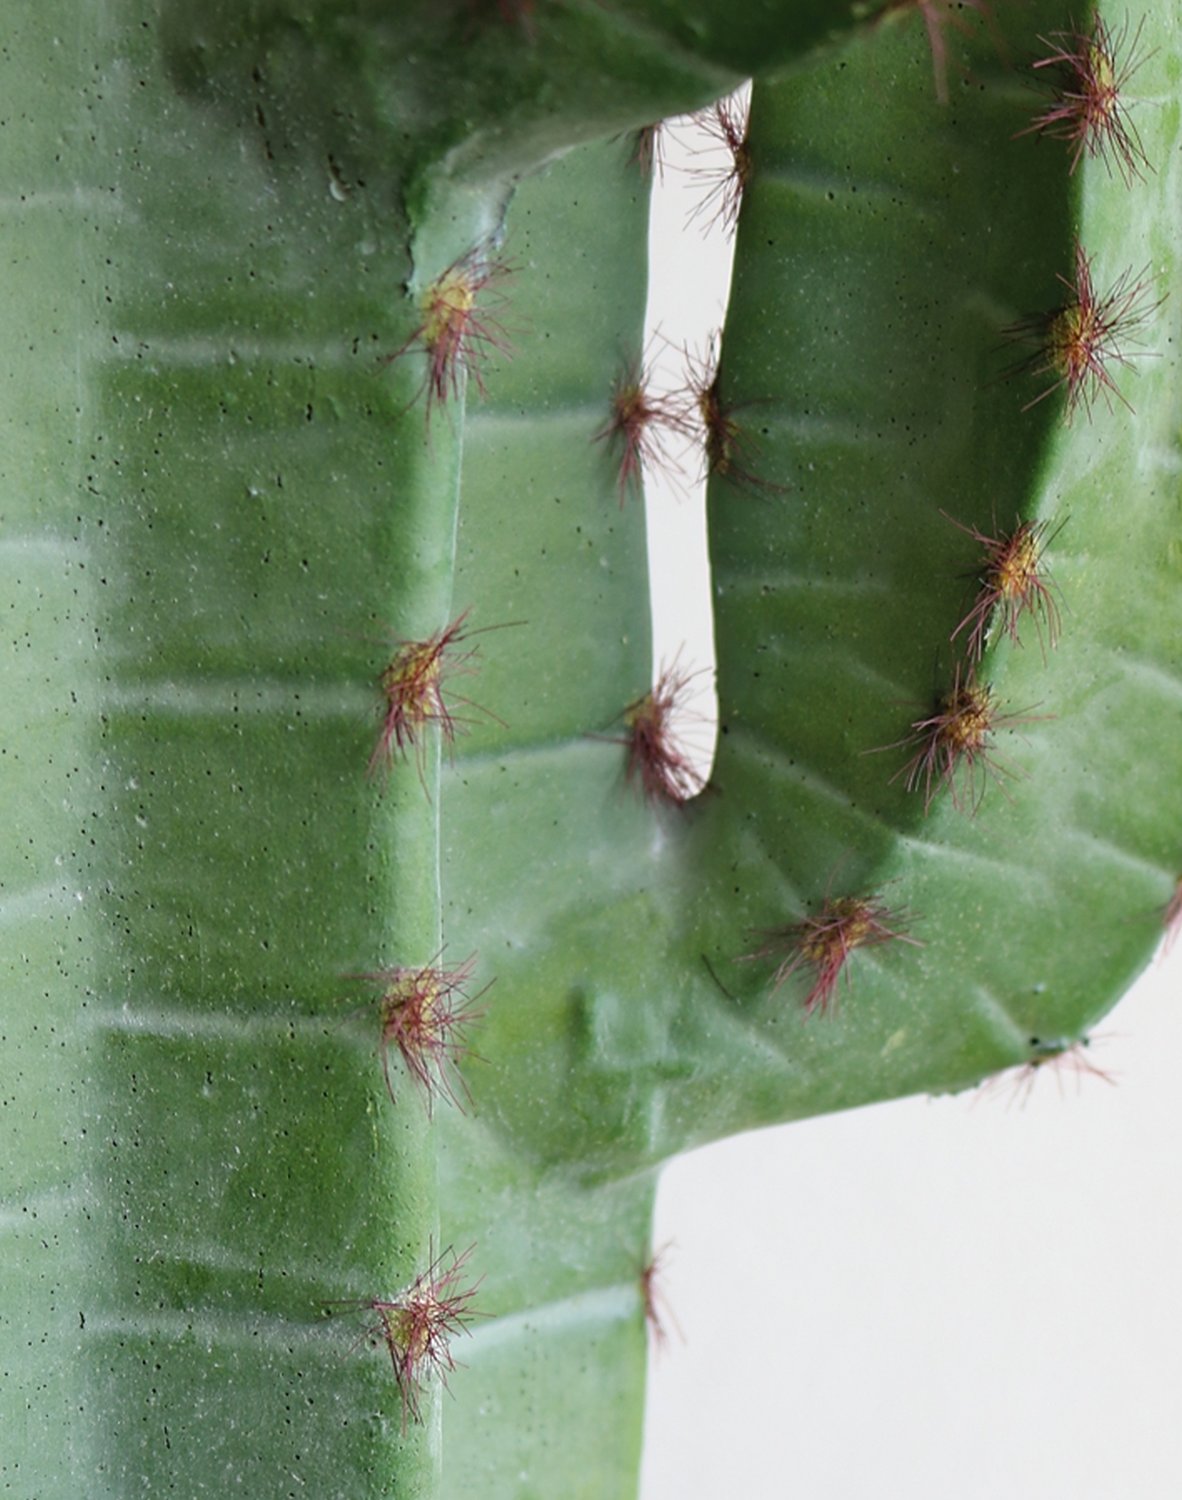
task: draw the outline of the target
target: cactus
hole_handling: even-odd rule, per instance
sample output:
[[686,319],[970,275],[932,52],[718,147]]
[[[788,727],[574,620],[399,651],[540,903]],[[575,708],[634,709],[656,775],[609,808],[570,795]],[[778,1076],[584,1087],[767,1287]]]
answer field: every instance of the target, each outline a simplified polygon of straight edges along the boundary
[[[53,0],[14,10],[4,60],[8,294],[3,556],[10,603],[9,681],[4,1315],[12,1350],[0,1469],[13,1492],[38,1495],[633,1495],[652,1289],[649,1214],[660,1161],[724,1133],[918,1091],[958,1090],[1076,1043],[1130,983],[1175,909],[1180,851],[1177,266],[1179,22],[1167,5],[1095,23],[1060,3],[878,6],[405,0],[400,6]],[[705,186],[738,232],[718,373],[679,405],[644,386],[645,126],[709,103],[756,74],[741,160]],[[640,468],[704,421],[720,720],[709,786],[688,779],[669,717],[679,678],[652,680]]]

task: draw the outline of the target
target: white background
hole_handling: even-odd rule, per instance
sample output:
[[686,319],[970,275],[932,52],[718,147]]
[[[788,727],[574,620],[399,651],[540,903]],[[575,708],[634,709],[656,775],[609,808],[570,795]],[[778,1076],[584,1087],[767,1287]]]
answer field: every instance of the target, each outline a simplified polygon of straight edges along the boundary
[[651,1360],[642,1499],[843,1500],[1176,1500],[1182,1493],[1182,1179],[1178,1163],[1182,1052],[1182,941],[1165,964],[1156,964],[1103,1024],[1087,1056],[1117,1081],[1040,1070],[1024,1103],[1007,1088],[880,1105],[743,1136],[678,1158],[664,1172],[658,1196],[655,1244],[671,1243],[662,1287],[682,1332]]
[[[885,1500],[1178,1500],[1182,1490],[1182,1176],[1177,1165],[1182,1071],[1182,939],[1100,1027],[1086,1058],[1115,1080],[1044,1067],[1023,1100],[1010,1084],[954,1098],[902,1101],[752,1134],[677,1159],[666,1171],[659,1191],[654,1244],[666,1245],[663,1294],[681,1329],[651,1363],[642,1500],[783,1500]],[[727,246],[716,236],[712,250],[683,220],[696,198],[672,166],[654,213],[654,246],[682,257],[654,272],[649,321],[671,344],[703,347],[726,302]],[[648,505],[655,554],[666,564],[653,589],[658,659],[709,664],[708,591],[700,499],[653,494]]]

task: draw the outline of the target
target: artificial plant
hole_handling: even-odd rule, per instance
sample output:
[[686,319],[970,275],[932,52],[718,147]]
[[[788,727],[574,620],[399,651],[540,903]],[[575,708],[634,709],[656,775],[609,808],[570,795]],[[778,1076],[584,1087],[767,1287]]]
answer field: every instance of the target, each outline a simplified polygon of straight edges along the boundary
[[[8,598],[5,917],[4,1484],[15,1495],[631,1496],[640,1446],[652,1186],[662,1158],[727,1132],[921,1090],[960,1089],[1076,1044],[1148,959],[1175,894],[1182,836],[1179,724],[1179,18],[1164,2],[1097,20],[1056,0],[993,4],[625,0],[259,0],[10,5],[3,59],[5,386],[1,555]],[[731,166],[706,187],[739,223],[719,365],[677,402],[644,387],[646,164],[660,118],[700,107],[756,75]],[[640,470],[659,434],[674,445],[698,428],[707,466],[720,725],[710,784],[690,797],[650,654]]]

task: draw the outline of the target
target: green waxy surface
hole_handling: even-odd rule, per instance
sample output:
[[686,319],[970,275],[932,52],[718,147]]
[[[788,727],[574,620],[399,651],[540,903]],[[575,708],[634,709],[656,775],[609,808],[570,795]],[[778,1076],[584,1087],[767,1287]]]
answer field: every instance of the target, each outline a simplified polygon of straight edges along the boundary
[[[641,1284],[656,1162],[730,1130],[912,1091],[961,1087],[1088,1029],[1150,952],[1179,867],[1179,575],[1178,20],[1155,13],[1135,118],[1155,172],[1130,187],[1092,162],[1068,179],[1063,143],[1017,137],[1038,101],[1006,65],[1071,19],[1049,2],[1003,17],[1006,44],[949,29],[948,107],[939,106],[922,18],[903,16],[812,56],[853,14],[825,4],[774,6],[540,4],[514,24],[474,5],[305,10],[291,25],[281,4],[196,9],[111,2],[85,14],[51,6],[17,19],[5,58],[5,264],[10,303],[0,559],[9,607],[3,902],[9,994],[0,1195],[6,1335],[0,1476],[16,1494],[122,1496],[134,1493],[622,1497],[635,1493],[646,1347]],[[641,356],[646,192],[627,131],[800,52],[792,78],[759,85],[721,388],[782,491],[714,482],[709,505],[722,725],[712,789],[688,809],[652,809],[626,782],[623,713],[651,672],[643,511],[619,492],[606,426],[613,381]],[[986,531],[1045,517],[1065,628],[1057,650],[993,641],[982,670],[1018,723],[996,735],[1003,781],[985,783],[977,816],[904,788],[908,729],[950,682],[952,632],[972,603],[977,544],[941,512]],[[1060,395],[1041,402],[1006,328],[1059,302],[1079,234],[1103,290],[1129,269],[1162,296],[1114,400],[1065,425]],[[395,1056],[388,1098],[362,974],[475,954],[468,1112],[425,1107]],[[406,292],[489,236],[515,355],[487,370],[487,399],[423,416],[421,352],[385,364],[421,316]],[[406,1430],[389,1360],[356,1303],[397,1292],[446,1245],[470,1254],[479,1310],[449,1385]],[[377,677],[398,642],[436,632],[466,608],[472,658],[448,685],[462,732],[449,762],[435,736],[387,777],[365,778],[381,716]],[[771,960],[741,961],[831,895],[877,892],[915,939],[854,954],[835,1014],[804,1018],[805,975],[773,988]],[[607,135],[522,184],[499,242],[509,180],[563,145]]]

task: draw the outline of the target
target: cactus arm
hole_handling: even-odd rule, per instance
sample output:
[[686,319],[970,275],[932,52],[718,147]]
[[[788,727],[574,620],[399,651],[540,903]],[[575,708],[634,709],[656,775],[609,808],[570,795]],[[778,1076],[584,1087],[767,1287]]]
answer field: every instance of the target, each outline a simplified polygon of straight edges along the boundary
[[[648,187],[628,136],[576,151],[519,188],[507,225],[506,252],[520,266],[511,313],[525,352],[490,371],[488,399],[467,410],[455,595],[500,629],[486,636],[472,695],[502,717],[475,716],[443,775],[444,925],[452,941],[485,955],[497,976],[466,1076],[477,1105],[437,1119],[441,1188],[463,1238],[479,1239],[488,1319],[475,1329],[443,1416],[446,1453],[442,1494],[457,1499],[480,1490],[490,1473],[516,1475],[525,1495],[633,1496],[639,1470],[647,1339],[639,1276],[648,1254],[654,1175],[647,1171],[589,1189],[576,1171],[539,1172],[534,1150],[494,1129],[480,1101],[485,1084],[509,1062],[514,1096],[536,1097],[536,1074],[548,1066],[548,1030],[564,1013],[566,975],[549,995],[540,974],[526,998],[500,975],[503,954],[529,951],[543,967],[561,958],[546,938],[565,826],[584,815],[570,805],[566,767],[572,760],[585,771],[578,798],[594,797],[610,829],[630,839],[636,808],[621,796],[615,746],[587,731],[617,736],[620,696],[637,697],[647,685],[651,651],[644,514],[634,497],[619,504],[616,458],[597,439],[614,379],[642,351]],[[501,860],[512,911],[496,933],[471,923],[486,897],[463,878],[468,861]],[[614,289],[609,311],[589,305],[595,288]],[[487,777],[497,789],[480,808]],[[537,1120],[542,1134],[560,1124]]]
[[[480,1043],[493,1068],[473,1076],[482,1130],[586,1181],[730,1130],[915,1089],[964,1088],[998,1067],[1030,1061],[1032,1039],[1080,1036],[1123,989],[1155,943],[1172,878],[1178,797],[1176,768],[1154,752],[1157,725],[1172,712],[1177,599],[1169,575],[1170,475],[1138,492],[1136,529],[1154,535],[1143,606],[1117,628],[1157,685],[1144,695],[1127,675],[1095,667],[1111,650],[1099,589],[1071,613],[1064,640],[1045,664],[1033,636],[1020,652],[995,644],[986,663],[1004,698],[1037,711],[1048,690],[1066,697],[1051,719],[1025,726],[1010,750],[1023,775],[974,819],[938,802],[929,813],[889,779],[905,757],[863,753],[902,735],[952,658],[948,638],[963,614],[974,549],[940,511],[989,529],[1003,489],[1016,517],[1072,519],[1056,542],[1055,565],[1121,592],[1122,565],[1108,501],[1128,452],[1168,454],[1173,372],[1151,361],[1138,374],[1136,421],[1064,428],[1061,408],[1023,410],[1001,327],[1044,299],[1064,251],[1097,209],[1068,192],[1049,162],[1016,192],[1006,151],[1029,106],[984,54],[985,99],[948,125],[932,105],[926,56],[896,45],[842,59],[852,96],[874,100],[876,79],[895,68],[915,80],[902,116],[888,103],[852,165],[848,103],[823,74],[777,89],[758,85],[752,148],[767,173],[748,190],[726,337],[739,352],[725,369],[733,401],[758,421],[770,470],[794,483],[783,500],[715,482],[711,519],[724,728],[712,793],[687,814],[646,815],[622,780],[622,750],[571,736],[572,722],[612,728],[583,669],[555,671],[549,648],[570,608],[561,573],[547,601],[541,554],[554,555],[554,538],[538,533],[538,560],[480,482],[467,490],[460,571],[466,594],[500,596],[508,576],[529,573],[540,630],[523,633],[514,665],[523,684],[545,675],[547,713],[529,746],[491,726],[465,748],[447,793],[453,840],[446,872],[451,928],[503,953],[500,982],[509,990]],[[860,968],[835,1017],[802,1017],[799,991],[735,961],[785,909],[797,915],[841,877],[898,895],[927,946]],[[869,143],[914,131],[917,117],[934,144],[902,181],[883,182]],[[898,263],[921,223],[974,222],[983,196],[989,236],[926,237],[883,296],[882,263]],[[589,488],[585,510],[563,517],[563,532],[618,519]],[[1079,789],[1119,783],[1131,757],[1142,794],[1102,800]],[[467,1389],[448,1439],[463,1451],[477,1394]],[[1115,224],[1128,214],[1115,192],[1102,234],[1122,254]],[[536,855],[550,828],[570,857]],[[526,1196],[514,1238],[519,1245],[538,1205]],[[810,716],[799,705],[837,698],[839,713]],[[485,860],[515,872],[511,883],[488,878]],[[501,469],[498,496],[522,491]],[[547,469],[527,447],[522,473]],[[477,912],[468,891],[497,891]],[[1064,839],[1087,860],[1061,858]],[[514,401],[527,399],[516,367]],[[991,885],[987,920],[978,891]],[[1169,349],[1168,321],[1154,342]]]
[[[740,233],[729,337],[735,338],[734,400],[757,414],[774,470],[794,486],[782,499],[716,486],[711,513],[723,724],[714,791],[679,821],[636,809],[619,785],[621,751],[602,745],[602,784],[593,793],[584,741],[552,749],[535,777],[520,760],[481,755],[452,794],[449,890],[497,889],[480,912],[457,918],[474,943],[492,946],[532,913],[531,941],[504,955],[500,973],[529,1022],[530,1064],[517,1063],[526,1035],[503,1006],[482,1043],[499,1066],[476,1083],[481,1114],[533,1150],[593,1172],[655,1160],[686,1143],[766,1121],[925,1088],[964,1088],[995,1069],[1029,1060],[1032,1038],[1081,1036],[1152,951],[1172,883],[1179,794],[1175,763],[1155,750],[1156,727],[1175,713],[1176,593],[1170,582],[1169,433],[1174,414],[1171,298],[1135,384],[1136,418],[1118,403],[1074,424],[1003,373],[1013,360],[1002,329],[1029,308],[1052,305],[1073,237],[1099,216],[1117,268],[1137,253],[1138,227],[1105,183],[1079,205],[1040,143],[1015,138],[1031,109],[988,44],[974,59],[973,86],[952,114],[934,104],[922,54],[894,31],[811,74],[757,94],[753,143],[757,164]],[[1016,773],[971,817],[902,787],[903,740],[954,661],[949,638],[970,602],[974,550],[941,509],[985,527],[1005,505],[1013,517],[1071,517],[1055,547],[1087,580],[1088,599],[1068,596],[1069,628],[1044,669],[1037,644],[998,643],[984,663],[1000,701],[1032,720],[997,741]],[[760,946],[759,930],[799,919],[838,879],[910,910],[923,948],[869,954],[836,1017],[803,1019],[800,986],[773,987],[770,966],[736,962]],[[1127,563],[1113,542],[1107,487],[1134,446],[1162,475],[1125,500],[1153,544],[1134,628],[1147,693],[1141,704],[1112,659],[1112,629],[1089,599],[1120,597]],[[497,804],[496,859],[527,875],[507,886],[482,875],[480,821]],[[554,825],[578,854],[536,867],[537,831]],[[1172,122],[1145,122],[1163,172],[1170,171]],[[922,136],[887,175],[876,142]],[[549,631],[521,646],[523,679],[549,651]],[[1108,797],[1131,760],[1144,797]],[[573,715],[585,679],[572,674],[554,715]],[[483,546],[468,588],[479,597],[481,568],[499,565]],[[1005,153],[1034,150],[1035,167],[1023,177]],[[978,916],[977,882],[990,871],[989,917]],[[1060,833],[1094,858],[1062,860]],[[588,867],[603,869],[604,895],[589,887]],[[838,711],[820,716],[802,706],[825,699]],[[858,141],[852,139],[850,97],[859,100]]]

